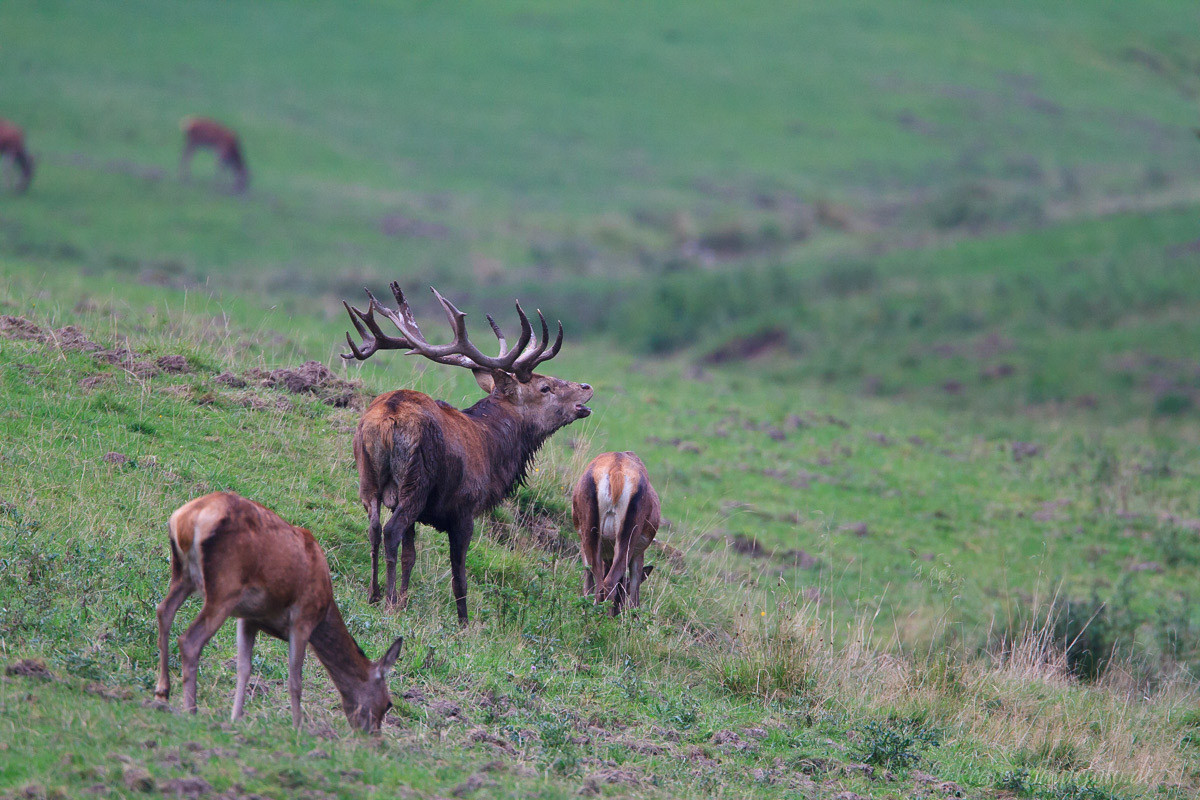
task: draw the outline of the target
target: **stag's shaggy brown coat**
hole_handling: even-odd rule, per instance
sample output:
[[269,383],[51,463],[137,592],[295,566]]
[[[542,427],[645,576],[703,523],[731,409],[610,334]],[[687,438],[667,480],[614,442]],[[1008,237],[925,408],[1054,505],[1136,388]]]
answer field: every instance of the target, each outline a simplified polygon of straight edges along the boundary
[[230,615],[238,618],[237,682],[232,719],[241,717],[256,635],[259,630],[289,643],[289,686],[294,724],[300,726],[302,666],[307,645],[311,644],[342,696],[343,709],[353,725],[367,731],[377,731],[391,703],[385,678],[398,656],[402,640],[398,638],[380,661],[371,663],[348,632],[334,597],[326,558],[310,531],[292,525],[261,505],[233,493],[219,492],[196,498],[173,512],[169,521],[172,580],[166,597],[157,608],[160,660],[156,697],[165,701],[169,697],[168,642],[172,622],[182,602],[194,592],[202,592],[205,603],[196,619],[178,641],[182,665],[185,709],[195,712],[198,663],[203,647]]
[[650,482],[645,465],[634,452],[607,452],[598,456],[586,467],[572,493],[573,522],[581,538],[581,553],[585,567],[585,594],[591,594],[597,602],[611,599],[613,616],[618,613],[623,605],[640,606],[640,585],[654,568],[644,566],[644,554],[656,535],[660,522],[660,499]]

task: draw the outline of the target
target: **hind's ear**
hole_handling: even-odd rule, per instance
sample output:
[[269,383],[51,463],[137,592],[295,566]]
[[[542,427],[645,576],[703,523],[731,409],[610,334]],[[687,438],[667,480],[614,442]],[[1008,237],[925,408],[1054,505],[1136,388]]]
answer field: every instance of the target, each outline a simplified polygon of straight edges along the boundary
[[650,565],[648,566],[644,566],[642,572],[642,579],[644,580],[649,577],[649,576],[654,569],[654,565]]
[[403,642],[403,637],[399,637],[395,641],[380,660],[378,665],[381,674],[386,677],[387,673],[392,669],[399,655]]

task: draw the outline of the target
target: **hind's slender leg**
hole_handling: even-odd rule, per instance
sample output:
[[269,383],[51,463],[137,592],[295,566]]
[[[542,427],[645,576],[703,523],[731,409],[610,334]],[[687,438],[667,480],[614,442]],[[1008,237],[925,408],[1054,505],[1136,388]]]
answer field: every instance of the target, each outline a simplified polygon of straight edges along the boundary
[[195,148],[195,144],[190,140],[186,140],[182,153],[179,166],[179,177],[182,182],[190,182],[190,164]]
[[179,645],[182,665],[184,694],[184,709],[194,713],[196,709],[196,689],[199,657],[203,648],[228,617],[239,601],[241,597],[234,595],[218,605],[211,604],[207,601],[198,616],[184,634],[179,637]]
[[288,685],[292,708],[294,728],[300,729],[302,718],[301,698],[302,686],[302,670],[306,649],[312,628],[293,625],[289,638],[289,664]]
[[155,697],[160,700],[167,700],[169,696],[170,680],[168,664],[169,656],[169,641],[171,626],[180,606],[194,590],[194,586],[186,572],[176,569],[173,563],[173,569],[176,573],[170,585],[168,594],[158,606],[156,612],[158,627],[158,643],[160,659],[158,679],[155,690]]
[[257,626],[243,618],[239,618],[237,622],[237,676],[236,687],[231,719],[237,721],[242,715],[246,690],[251,671],[252,655],[256,637],[258,630]]

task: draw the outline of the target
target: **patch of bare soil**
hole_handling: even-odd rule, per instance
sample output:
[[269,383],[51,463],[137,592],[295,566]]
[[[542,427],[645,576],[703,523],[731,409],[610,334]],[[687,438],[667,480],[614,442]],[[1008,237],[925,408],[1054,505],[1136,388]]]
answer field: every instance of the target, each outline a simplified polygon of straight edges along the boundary
[[129,700],[132,696],[132,691],[125,687],[110,687],[98,682],[93,681],[86,684],[84,688],[87,693],[96,695],[106,700],[114,701],[117,700]]
[[472,742],[491,745],[509,755],[515,755],[516,751],[512,744],[506,740],[490,732],[483,728],[476,728],[468,732],[467,739]]
[[588,776],[580,790],[581,795],[595,795],[600,793],[600,786],[605,784],[638,787],[643,783],[640,775],[632,769],[614,766],[601,768]]
[[360,382],[346,380],[338,377],[325,365],[316,361],[308,361],[295,368],[282,368],[271,370],[254,369],[245,373],[244,378],[265,387],[283,389],[293,394],[312,394],[327,404],[336,407],[365,407],[370,398],[363,390]]
[[89,340],[78,327],[70,325],[57,329],[46,329],[23,317],[0,315],[0,335],[11,340],[23,340],[55,345],[66,351],[93,352],[101,349],[101,346]]
[[1011,451],[1014,461],[1020,462],[1038,455],[1041,451],[1041,447],[1034,443],[1029,442],[1013,441],[1010,446]]
[[165,372],[172,373],[188,373],[193,371],[186,357],[179,355],[168,355],[158,358],[154,363]]
[[169,798],[185,798],[189,800],[206,796],[213,792],[213,787],[204,779],[194,776],[178,778],[173,778],[164,782],[160,788],[162,795]]
[[385,235],[400,238],[423,238],[443,240],[450,236],[450,230],[447,226],[437,223],[412,218],[400,213],[393,213],[384,216],[380,221],[380,230]]
[[754,334],[734,339],[709,352],[701,360],[704,364],[715,365],[736,361],[752,360],[765,357],[783,351],[787,346],[787,333],[781,328],[769,328]]
[[138,378],[149,378],[159,374],[161,370],[150,362],[141,360],[142,355],[131,350],[127,347],[120,347],[111,349],[101,349],[94,353],[93,358],[101,363],[116,366]]
[[5,670],[5,674],[10,676],[35,677],[49,679],[53,677],[51,672],[45,663],[39,659],[23,659],[6,666]]
[[497,785],[496,781],[490,780],[482,770],[471,775],[464,781],[452,789],[450,794],[455,797],[464,797],[487,787],[493,787]]

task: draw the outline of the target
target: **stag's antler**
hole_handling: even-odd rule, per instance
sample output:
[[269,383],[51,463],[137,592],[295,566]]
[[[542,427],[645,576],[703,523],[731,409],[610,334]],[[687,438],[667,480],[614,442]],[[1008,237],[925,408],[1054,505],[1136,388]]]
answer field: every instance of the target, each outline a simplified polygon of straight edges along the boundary
[[[447,316],[454,335],[453,341],[445,345],[432,345],[422,335],[404,295],[396,281],[389,285],[398,304],[397,311],[385,306],[368,290],[369,306],[365,312],[343,301],[354,327],[362,338],[362,347],[357,346],[350,334],[346,334],[351,353],[341,355],[343,359],[365,360],[379,350],[403,349],[439,363],[477,370],[497,370],[512,373],[521,381],[527,381],[537,365],[554,357],[562,346],[563,330],[560,320],[556,339],[548,351],[549,329],[541,310],[537,311],[542,330],[541,338],[534,336],[531,322],[517,301],[516,308],[521,324],[521,334],[515,346],[510,349],[504,334],[491,316],[487,315],[488,322],[499,342],[500,352],[495,358],[485,355],[468,338],[464,314],[435,289],[431,289]],[[381,330],[375,317],[376,311],[391,321],[400,332],[400,336],[387,335]]]

